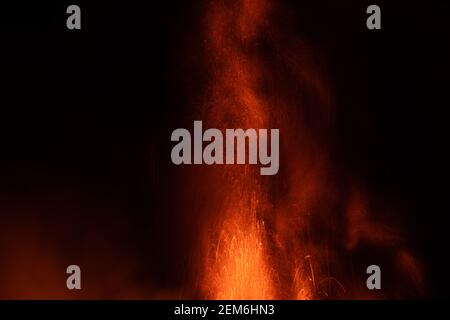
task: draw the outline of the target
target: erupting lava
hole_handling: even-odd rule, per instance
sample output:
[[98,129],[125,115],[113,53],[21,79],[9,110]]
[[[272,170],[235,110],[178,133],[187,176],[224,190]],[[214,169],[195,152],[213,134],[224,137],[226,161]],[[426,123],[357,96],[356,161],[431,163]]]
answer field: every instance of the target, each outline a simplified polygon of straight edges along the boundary
[[[334,120],[331,99],[325,77],[309,47],[294,34],[282,32],[278,25],[285,25],[286,12],[277,1],[261,0],[237,0],[217,1],[211,0],[206,8],[205,30],[205,70],[208,81],[203,93],[200,117],[208,128],[280,128],[280,172],[275,176],[268,177],[260,176],[256,167],[248,165],[242,166],[227,165],[215,170],[210,167],[202,184],[209,186],[213,197],[200,210],[209,211],[209,219],[202,228],[203,257],[199,290],[202,297],[210,299],[277,299],[364,298],[379,297],[360,293],[365,283],[351,272],[350,253],[366,245],[382,247],[397,257],[407,252],[398,238],[366,217],[368,201],[362,200],[357,203],[358,212],[355,211],[354,186],[347,186],[344,191],[341,183],[337,184],[335,170],[330,155],[333,144]],[[408,263],[400,264],[399,271],[407,273],[414,269],[415,279],[420,279],[420,269],[411,254],[407,253]],[[419,280],[412,282],[413,286],[419,287]],[[367,236],[373,230],[378,236]],[[356,194],[365,194],[358,188]]]
[[[270,208],[268,185],[251,166],[243,168],[228,167],[224,175],[215,178],[220,180],[223,204],[218,209],[217,218],[209,229],[213,235],[208,235],[212,246],[205,262],[206,270],[204,290],[208,298],[219,299],[271,299],[279,297],[280,281],[272,260],[268,234],[264,220],[274,209]],[[275,121],[271,117],[273,101],[263,93],[264,79],[267,71],[259,48],[269,27],[268,22],[270,17],[271,5],[270,1],[252,0],[242,1],[214,1],[210,3],[207,19],[207,50],[211,80],[207,91],[204,109],[205,117],[210,124],[218,127],[265,128]],[[309,282],[301,271],[297,270],[293,282],[296,298],[306,298],[310,296]]]

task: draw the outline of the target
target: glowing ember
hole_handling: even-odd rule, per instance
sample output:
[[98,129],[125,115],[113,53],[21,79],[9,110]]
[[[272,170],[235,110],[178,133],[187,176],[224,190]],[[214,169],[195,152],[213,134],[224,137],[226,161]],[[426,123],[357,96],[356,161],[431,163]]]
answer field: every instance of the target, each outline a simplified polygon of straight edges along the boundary
[[251,217],[254,208],[247,209],[238,206],[235,216],[229,217],[223,224],[216,244],[211,253],[210,262],[212,262],[208,281],[212,284],[209,289],[209,293],[213,299],[269,299],[274,298],[272,279],[273,275],[268,265],[267,258],[267,250],[264,238],[264,225],[255,216]]

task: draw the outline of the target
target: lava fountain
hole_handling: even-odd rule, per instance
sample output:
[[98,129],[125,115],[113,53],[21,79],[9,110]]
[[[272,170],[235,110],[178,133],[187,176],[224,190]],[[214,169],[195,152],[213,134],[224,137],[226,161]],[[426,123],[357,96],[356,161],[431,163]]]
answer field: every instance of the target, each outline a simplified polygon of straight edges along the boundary
[[[280,128],[280,170],[277,176],[261,176],[256,165],[232,165],[210,166],[201,183],[207,186],[212,194],[203,209],[208,217],[201,229],[201,241],[198,288],[201,297],[209,299],[308,299],[331,298],[369,298],[378,297],[360,293],[355,278],[349,274],[351,252],[362,243],[385,248],[395,257],[406,256],[407,263],[397,263],[397,269],[409,273],[414,270],[413,287],[420,287],[421,273],[417,262],[394,231],[382,228],[369,217],[369,201],[356,195],[364,194],[363,184],[356,186],[349,182],[345,189],[335,181],[340,177],[333,166],[332,155],[334,144],[333,135],[335,126],[331,92],[316,52],[292,32],[284,32],[290,15],[278,1],[262,0],[212,0],[207,3],[203,28],[204,36],[204,69],[207,81],[201,96],[197,117],[202,119],[206,126],[214,128]],[[373,230],[378,236],[367,236]]]
[[[260,49],[270,28],[269,22],[272,5],[269,1],[246,0],[229,2],[213,1],[208,8],[207,21],[207,52],[210,75],[210,83],[206,91],[203,112],[209,124],[221,128],[268,128],[275,123],[276,116],[273,107],[274,100],[265,94],[264,88],[268,71]],[[212,243],[205,262],[204,292],[208,298],[219,299],[271,299],[279,296],[279,276],[273,261],[269,232],[266,228],[265,221],[273,211],[269,199],[269,182],[263,180],[251,166],[240,167],[231,166],[226,168],[224,173],[211,179],[220,179],[223,205],[218,208],[217,218],[208,229],[208,243]],[[301,272],[297,272],[294,281],[297,290],[296,297],[309,298],[310,290],[308,281]]]

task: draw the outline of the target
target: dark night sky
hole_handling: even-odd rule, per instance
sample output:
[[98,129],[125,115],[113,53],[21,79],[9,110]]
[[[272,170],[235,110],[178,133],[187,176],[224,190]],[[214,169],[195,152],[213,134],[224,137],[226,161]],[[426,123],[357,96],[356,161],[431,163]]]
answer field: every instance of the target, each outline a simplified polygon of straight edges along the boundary
[[[196,25],[203,7],[202,1],[181,2],[125,1],[113,4],[108,1],[74,1],[82,8],[82,31],[70,32],[65,27],[67,1],[41,1],[29,5],[21,4],[2,5],[0,11],[0,151],[0,261],[11,258],[9,265],[14,265],[13,250],[27,250],[28,244],[22,244],[23,233],[32,233],[28,241],[42,241],[42,246],[54,252],[62,266],[75,260],[89,263],[89,251],[96,252],[99,267],[90,273],[99,276],[107,266],[113,265],[104,276],[115,290],[126,284],[154,286],[163,292],[183,281],[182,267],[185,257],[179,245],[181,239],[187,249],[190,244],[179,232],[183,227],[173,223],[180,215],[180,204],[173,203],[173,191],[178,179],[170,161],[170,134],[189,113],[186,101],[201,88],[201,77],[195,69],[195,44],[201,39]],[[376,1],[382,9],[382,31],[371,32],[365,28],[365,9],[372,1],[293,1],[287,1],[299,33],[324,57],[337,110],[338,150],[334,158],[339,168],[368,182],[370,191],[393,201],[405,209],[402,217],[411,242],[430,275],[430,293],[432,297],[450,297],[445,252],[450,242],[447,231],[450,221],[446,203],[448,186],[444,175],[448,166],[443,156],[447,146],[448,83],[450,50],[447,14],[450,8],[444,1]],[[11,287],[1,285],[2,273],[0,264],[0,298],[10,298]],[[96,297],[110,296],[94,287],[89,288]],[[27,263],[18,262],[17,269],[26,268]],[[190,48],[188,57],[182,50]]]

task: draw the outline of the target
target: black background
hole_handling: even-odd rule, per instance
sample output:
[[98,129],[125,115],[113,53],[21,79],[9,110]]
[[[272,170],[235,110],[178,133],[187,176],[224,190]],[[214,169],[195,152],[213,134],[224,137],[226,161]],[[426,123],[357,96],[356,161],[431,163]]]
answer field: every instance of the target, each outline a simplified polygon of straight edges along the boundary
[[[68,31],[66,26],[67,1],[41,1],[32,3],[2,4],[0,8],[1,59],[0,64],[0,173],[1,265],[11,256],[1,253],[35,247],[28,244],[14,246],[14,239],[21,243],[22,229],[37,236],[25,240],[56,255],[62,267],[77,261],[88,263],[95,254],[98,269],[91,270],[92,281],[101,274],[111,283],[112,293],[92,290],[94,298],[117,297],[114,292],[131,283],[165,293],[183,282],[184,250],[190,246],[180,231],[183,227],[173,223],[180,213],[171,201],[173,185],[177,183],[170,159],[170,135],[187,111],[187,98],[196,88],[195,73],[191,78],[189,62],[196,57],[184,56],[183,49],[198,40],[195,26],[204,4],[200,1],[158,3],[150,1],[75,1],[82,9],[82,31]],[[287,1],[298,22],[297,27],[312,46],[326,53],[338,116],[339,165],[368,181],[371,191],[401,203],[409,209],[404,219],[411,244],[422,259],[428,276],[430,297],[450,297],[447,265],[449,214],[447,207],[447,163],[444,156],[447,150],[448,66],[449,48],[448,15],[450,7],[443,1],[376,1],[382,10],[382,30],[370,31],[365,28],[367,1]],[[0,285],[0,298],[14,297],[9,288]],[[33,269],[32,264],[19,264],[17,272]],[[6,276],[0,267],[0,279]],[[29,273],[39,274],[39,268]]]

